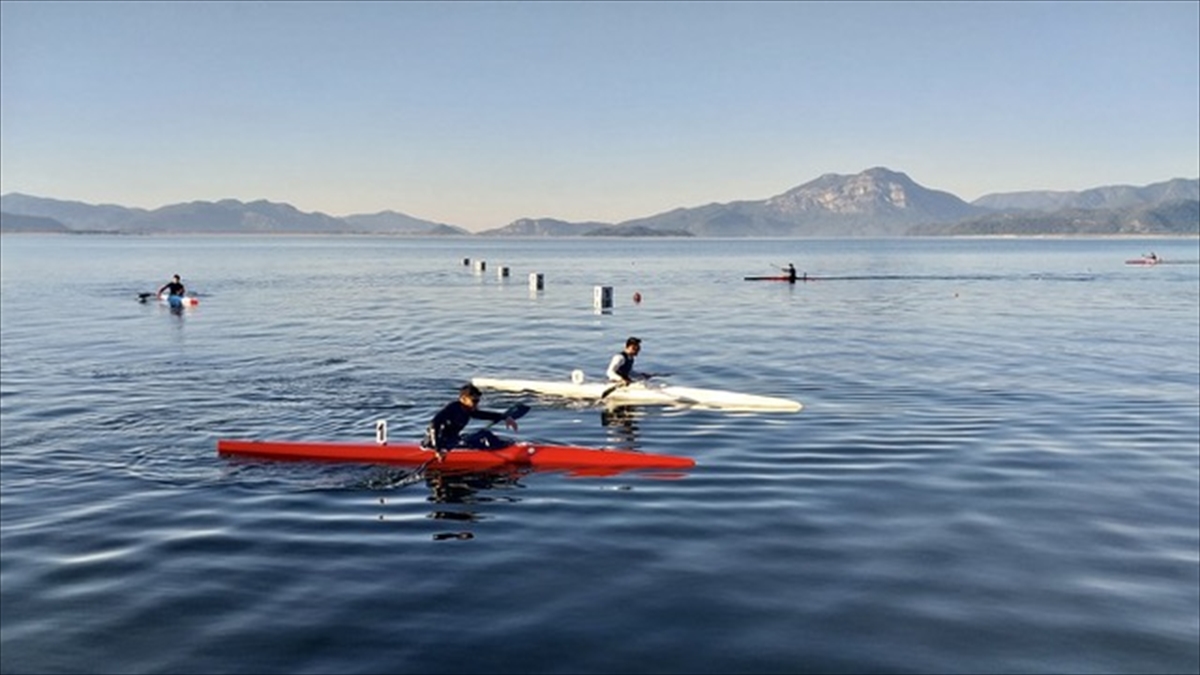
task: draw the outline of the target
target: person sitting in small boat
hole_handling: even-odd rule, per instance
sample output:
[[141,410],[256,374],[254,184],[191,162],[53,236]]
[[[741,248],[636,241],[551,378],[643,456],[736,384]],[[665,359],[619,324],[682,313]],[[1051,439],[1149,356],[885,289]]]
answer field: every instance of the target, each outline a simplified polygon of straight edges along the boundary
[[624,350],[613,356],[607,369],[606,375],[609,381],[627,386],[635,379],[647,379],[646,375],[633,369],[636,356],[640,353],[641,340],[636,337],[630,337],[626,340]]
[[168,296],[177,296],[182,297],[185,295],[186,291],[185,287],[181,281],[181,278],[179,274],[175,274],[170,282],[163,285],[157,292],[160,297],[167,291]]
[[1157,263],[1159,260],[1158,256],[1152,251],[1145,257],[1149,260],[1155,263]]
[[439,461],[443,460],[446,453],[456,447],[483,449],[503,447],[506,443],[487,429],[480,429],[464,437],[460,435],[471,419],[482,419],[495,422],[504,421],[507,427],[514,431],[518,431],[518,424],[514,419],[505,417],[502,413],[480,409],[478,406],[482,391],[470,383],[460,388],[458,398],[444,406],[432,419],[427,428],[421,446],[434,451]]
[[793,263],[789,263],[786,268],[782,268],[782,271],[786,272],[789,278],[789,282],[795,283],[797,279],[797,275],[796,270]]

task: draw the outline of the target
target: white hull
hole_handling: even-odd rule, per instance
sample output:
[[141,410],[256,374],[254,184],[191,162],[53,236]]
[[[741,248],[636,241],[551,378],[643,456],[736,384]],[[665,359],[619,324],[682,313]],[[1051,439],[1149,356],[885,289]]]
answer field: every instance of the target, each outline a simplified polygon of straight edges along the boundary
[[[615,388],[603,401],[614,404],[686,406],[727,410],[796,412],[802,409],[802,404],[789,399],[738,393],[728,391],[677,386],[656,382],[636,382],[628,386]],[[607,382],[579,383],[568,381],[551,381],[481,378],[473,378],[471,383],[482,389],[512,392],[526,392],[574,399],[599,400],[604,391],[613,385]]]
[[199,298],[192,296],[175,296],[164,293],[158,296],[161,303],[174,307],[191,307],[199,304]]

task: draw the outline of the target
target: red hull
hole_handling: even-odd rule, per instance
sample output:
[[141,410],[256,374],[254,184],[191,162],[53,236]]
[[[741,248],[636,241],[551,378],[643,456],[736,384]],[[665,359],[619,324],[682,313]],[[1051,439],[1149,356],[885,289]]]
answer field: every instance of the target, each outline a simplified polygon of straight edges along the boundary
[[590,473],[597,469],[605,472],[638,469],[683,469],[695,466],[695,460],[685,457],[650,454],[623,450],[537,444],[521,442],[496,450],[479,450],[457,449],[449,452],[440,463],[433,452],[411,443],[385,444],[350,442],[263,441],[251,440],[220,439],[217,443],[218,454],[280,460],[305,461],[330,461],[408,465],[419,466],[428,462],[428,468],[454,470],[477,470],[527,468],[538,470],[561,470]]

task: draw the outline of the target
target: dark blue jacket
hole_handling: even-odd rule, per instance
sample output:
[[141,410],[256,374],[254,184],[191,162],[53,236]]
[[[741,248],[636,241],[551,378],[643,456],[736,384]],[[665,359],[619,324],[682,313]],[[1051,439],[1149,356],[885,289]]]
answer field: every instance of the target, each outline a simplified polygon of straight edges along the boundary
[[493,421],[500,421],[505,419],[503,413],[467,408],[460,400],[455,400],[446,405],[435,415],[426,431],[425,445],[439,450],[447,450],[453,448],[459,444],[462,432],[472,418]]

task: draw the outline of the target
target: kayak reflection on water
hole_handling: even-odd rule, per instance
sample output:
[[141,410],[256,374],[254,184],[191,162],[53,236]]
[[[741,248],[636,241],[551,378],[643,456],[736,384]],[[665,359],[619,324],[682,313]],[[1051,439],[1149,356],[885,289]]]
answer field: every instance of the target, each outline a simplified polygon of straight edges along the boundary
[[[493,495],[487,493],[502,490],[525,489],[520,482],[521,472],[447,472],[435,470],[426,470],[425,482],[431,493],[429,501],[438,504],[470,504],[489,503],[498,501],[513,502],[520,501],[516,497]],[[476,520],[475,513],[469,512],[434,512],[431,516],[436,519],[463,520]]]
[[[517,502],[519,498],[507,496],[495,496],[488,493],[498,490],[509,490],[523,487],[518,481],[519,473],[459,473],[435,471],[426,471],[426,485],[431,491],[430,501],[440,506],[430,513],[430,518],[436,521],[447,521],[465,524],[480,522],[483,518],[473,509],[467,508],[452,509],[443,507],[453,505],[483,504],[498,501]],[[475,534],[470,529],[461,531],[435,533],[432,537],[434,541],[474,539]]]
[[603,409],[600,413],[601,424],[608,429],[609,444],[633,450],[638,449],[639,428],[638,421],[644,413],[633,406],[614,406]]
[[[518,470],[506,472],[471,472],[424,469],[418,473],[388,470],[386,475],[370,479],[368,486],[378,489],[394,489],[412,486],[423,481],[430,493],[426,500],[436,505],[427,517],[431,520],[455,524],[450,527],[467,527],[486,518],[478,512],[481,505],[497,502],[517,503],[521,498],[505,494],[490,494],[499,491],[525,488],[518,480],[527,472]],[[436,541],[474,539],[475,533],[470,530],[435,532],[431,538]],[[378,503],[386,505],[388,500],[381,497]],[[387,516],[381,513],[380,520],[387,520]]]

